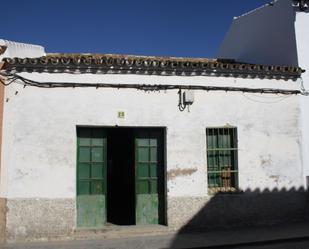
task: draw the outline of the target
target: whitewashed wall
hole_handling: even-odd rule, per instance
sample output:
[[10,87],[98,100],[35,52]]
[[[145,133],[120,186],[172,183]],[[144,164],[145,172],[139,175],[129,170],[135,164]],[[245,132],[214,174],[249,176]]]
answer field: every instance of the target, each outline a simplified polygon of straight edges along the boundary
[[[295,30],[297,39],[297,43],[298,57],[300,66],[306,70],[306,72],[302,74],[303,82],[305,89],[309,89],[309,29],[308,31],[309,24],[309,13],[299,12],[296,15]],[[301,99],[301,110],[303,141],[303,155],[305,176],[309,176],[309,128],[308,130],[309,124],[309,96],[303,96]]]
[[[138,90],[92,89],[83,88],[67,89],[42,89],[31,87],[24,88],[13,83],[6,91],[6,98],[4,116],[3,155],[2,162],[5,168],[2,177],[1,195],[10,198],[74,198],[76,194],[75,186],[76,156],[76,125],[112,126],[160,126],[167,127],[167,171],[177,168],[184,169],[195,169],[191,175],[179,176],[168,181],[168,196],[207,196],[206,152],[205,127],[222,126],[228,124],[238,127],[240,188],[260,189],[289,188],[303,186],[300,148],[299,111],[299,96],[266,95],[235,92],[212,92],[196,91],[194,103],[189,111],[180,112],[177,107],[178,101],[177,91],[146,93]],[[159,84],[181,84],[260,87],[268,87],[287,89],[299,89],[299,82],[278,80],[240,79],[213,77],[146,76],[130,75],[85,75],[24,73],[24,77],[44,81],[101,82]],[[125,119],[117,119],[117,111],[125,111]]]

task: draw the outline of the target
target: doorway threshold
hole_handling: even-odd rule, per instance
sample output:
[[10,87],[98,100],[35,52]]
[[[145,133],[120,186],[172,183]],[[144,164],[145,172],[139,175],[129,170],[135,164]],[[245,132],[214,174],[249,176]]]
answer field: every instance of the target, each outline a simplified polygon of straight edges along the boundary
[[86,228],[79,228],[75,230],[74,237],[76,239],[108,239],[121,238],[134,237],[149,236],[153,236],[169,234],[173,234],[175,232],[165,225],[117,225],[109,223],[104,226],[105,227],[92,229]]

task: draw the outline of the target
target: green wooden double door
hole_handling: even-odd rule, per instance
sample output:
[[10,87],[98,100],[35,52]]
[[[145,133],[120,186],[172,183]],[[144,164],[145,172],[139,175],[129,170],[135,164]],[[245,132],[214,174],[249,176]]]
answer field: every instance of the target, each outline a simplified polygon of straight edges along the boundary
[[[107,194],[109,181],[107,171],[107,159],[108,131],[111,129],[122,129],[120,128],[87,128],[81,127],[77,129],[77,227],[82,228],[99,228],[104,226],[107,221]],[[143,128],[132,128],[132,132],[134,141],[134,159],[135,179],[134,186],[136,195],[132,197],[135,201],[135,225],[158,224],[165,224],[164,186],[163,133],[163,129]]]

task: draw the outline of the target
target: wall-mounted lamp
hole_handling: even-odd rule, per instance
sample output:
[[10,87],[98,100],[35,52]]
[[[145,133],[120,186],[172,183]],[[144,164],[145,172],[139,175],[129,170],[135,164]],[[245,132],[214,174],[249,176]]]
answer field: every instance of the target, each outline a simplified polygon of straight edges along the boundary
[[192,105],[194,101],[194,92],[191,90],[187,90],[183,91],[182,92],[181,87],[178,92],[179,96],[179,102],[178,106],[180,111],[184,111],[187,107],[188,108],[188,112],[190,112],[190,105]]

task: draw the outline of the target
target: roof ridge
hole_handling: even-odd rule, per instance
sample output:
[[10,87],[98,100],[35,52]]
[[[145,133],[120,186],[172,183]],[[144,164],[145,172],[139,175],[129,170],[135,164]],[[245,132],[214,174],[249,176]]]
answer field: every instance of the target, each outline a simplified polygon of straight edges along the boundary
[[210,61],[214,61],[218,60],[216,58],[200,57],[196,57],[176,56],[163,56],[147,55],[143,55],[123,54],[103,53],[47,53],[45,57],[49,58],[52,57],[80,57],[87,56],[95,58],[96,57],[102,57],[107,56],[105,57],[124,58],[133,58],[152,59],[156,59],[175,60],[201,60],[205,61],[206,60]]
[[300,67],[285,66],[267,65],[244,63],[233,60],[221,59],[216,59],[210,60],[206,58],[202,59],[193,58],[171,57],[162,58],[158,57],[137,56],[133,57],[121,55],[116,56],[104,54],[94,56],[77,54],[76,56],[61,55],[57,54],[53,54],[37,58],[4,58],[3,61],[5,62],[4,69],[8,71],[28,71],[26,70],[42,72],[44,71],[59,72],[79,72],[126,73],[139,73],[165,75],[212,75],[210,74],[230,76],[233,75],[252,75],[255,77],[276,77],[299,78],[303,71]]
[[274,0],[261,6],[247,12],[239,16],[234,17],[234,19],[238,19],[244,17],[260,10],[266,7],[272,6],[277,2],[280,0]]

